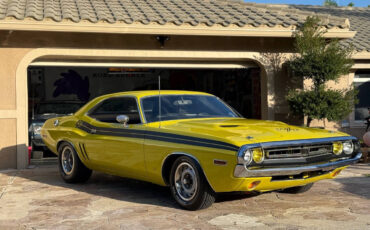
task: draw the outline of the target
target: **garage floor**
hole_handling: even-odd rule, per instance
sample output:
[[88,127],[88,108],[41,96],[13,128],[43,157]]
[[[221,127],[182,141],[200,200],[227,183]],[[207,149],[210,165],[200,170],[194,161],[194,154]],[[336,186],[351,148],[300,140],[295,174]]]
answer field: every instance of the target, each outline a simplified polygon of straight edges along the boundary
[[259,195],[224,195],[209,209],[195,212],[185,211],[178,208],[170,196],[168,189],[146,183],[124,179],[95,172],[87,184],[73,185],[65,184],[59,177],[56,166],[40,166],[36,168],[19,171],[14,170],[0,171],[0,229],[136,229],[269,229],[370,229],[370,164],[359,164],[350,168],[341,174],[337,179],[317,182],[310,192],[298,195],[285,194],[272,192]]

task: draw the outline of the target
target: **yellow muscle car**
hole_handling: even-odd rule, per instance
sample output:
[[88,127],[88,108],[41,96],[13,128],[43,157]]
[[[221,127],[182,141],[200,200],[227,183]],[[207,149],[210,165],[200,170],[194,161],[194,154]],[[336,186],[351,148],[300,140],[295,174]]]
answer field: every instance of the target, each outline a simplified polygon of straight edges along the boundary
[[117,93],[99,97],[84,105],[75,115],[48,119],[42,128],[41,133],[44,143],[58,156],[60,174],[67,183],[85,182],[94,170],[135,179],[142,180],[169,187],[174,198],[181,207],[191,210],[209,207],[214,201],[216,193],[223,192],[243,191],[247,192],[256,191],[260,192],[278,190],[294,193],[305,192],[318,180],[336,177],[345,167],[358,161],[361,156],[358,139],[343,133],[317,129],[292,126],[281,122],[246,119],[242,117],[234,110],[217,97],[206,93],[183,91],[137,91]]

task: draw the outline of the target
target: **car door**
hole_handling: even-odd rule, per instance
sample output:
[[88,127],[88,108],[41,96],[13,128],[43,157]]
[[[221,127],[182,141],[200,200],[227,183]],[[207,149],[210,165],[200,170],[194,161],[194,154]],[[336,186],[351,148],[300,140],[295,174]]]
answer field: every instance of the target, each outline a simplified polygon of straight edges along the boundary
[[[141,179],[145,178],[145,166],[143,150],[143,145],[145,130],[141,121],[141,116],[138,108],[137,99],[131,96],[121,96],[106,99],[99,103],[88,112],[80,123],[80,125],[84,125],[87,133],[82,142],[84,150],[92,164],[98,169],[117,175]],[[129,117],[128,126],[118,123],[116,119],[118,115],[125,115]]]

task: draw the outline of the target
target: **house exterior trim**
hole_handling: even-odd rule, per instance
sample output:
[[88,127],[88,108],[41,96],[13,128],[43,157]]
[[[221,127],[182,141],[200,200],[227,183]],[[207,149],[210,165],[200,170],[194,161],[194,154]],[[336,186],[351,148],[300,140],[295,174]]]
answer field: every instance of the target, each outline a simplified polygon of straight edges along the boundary
[[[154,23],[144,25],[137,23],[132,24],[118,23],[113,24],[101,22],[96,23],[84,22],[75,23],[71,22],[38,21],[34,20],[24,20],[22,21],[11,19],[0,21],[0,30],[23,31],[42,31],[65,32],[93,33],[128,34],[140,34],[163,35],[216,36],[257,37],[292,37],[296,31],[296,26],[291,26],[287,27],[279,26],[274,27],[264,26],[257,27],[249,26],[240,27],[235,25],[231,25],[227,27],[214,25],[215,26],[200,25],[196,26],[186,25],[176,26],[178,25],[161,25]],[[340,38],[342,39],[355,37],[356,31],[350,31],[348,28],[344,29],[336,28],[328,29],[324,36],[328,38]]]

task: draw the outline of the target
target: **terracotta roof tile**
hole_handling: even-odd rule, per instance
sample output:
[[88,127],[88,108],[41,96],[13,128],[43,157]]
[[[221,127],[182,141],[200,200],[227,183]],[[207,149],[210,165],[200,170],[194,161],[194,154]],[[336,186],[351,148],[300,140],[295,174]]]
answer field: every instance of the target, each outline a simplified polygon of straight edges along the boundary
[[[308,14],[296,9],[285,8],[281,9],[263,4],[246,3],[242,1],[228,0],[118,0],[14,0],[0,0],[0,19],[7,17],[13,17],[19,20],[30,18],[41,21],[46,18],[50,18],[56,22],[60,22],[64,19],[68,19],[76,23],[85,20],[95,23],[102,21],[106,21],[110,23],[123,22],[129,24],[136,22],[144,24],[157,23],[163,25],[167,23],[173,23],[177,25],[181,25],[187,23],[193,26],[197,26],[201,23],[211,26],[218,24],[226,27],[230,25],[236,25],[242,27],[247,25],[251,25],[256,27],[264,25],[272,27],[279,25],[285,27],[298,25],[304,21]],[[343,18],[331,17],[330,15],[327,25],[333,27],[347,28],[348,26]]]
[[[320,14],[329,15],[334,16],[338,18],[348,18],[350,22],[350,28],[354,31],[358,31],[353,39],[348,39],[343,41],[345,45],[351,44],[355,47],[357,51],[365,51],[370,52],[370,8],[348,7],[328,7],[318,6],[296,5],[291,5],[288,7],[306,11],[308,11]],[[337,24],[335,21],[330,20],[327,27],[331,27]]]

